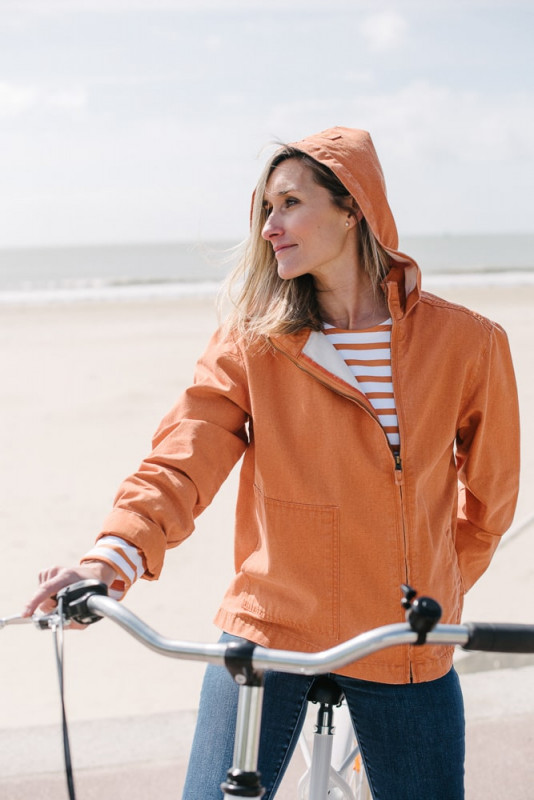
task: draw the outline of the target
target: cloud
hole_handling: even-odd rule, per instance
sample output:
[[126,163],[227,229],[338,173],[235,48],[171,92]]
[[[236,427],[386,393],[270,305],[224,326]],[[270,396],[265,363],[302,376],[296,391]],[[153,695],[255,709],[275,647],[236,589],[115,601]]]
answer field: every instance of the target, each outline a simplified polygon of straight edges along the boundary
[[35,101],[37,94],[36,90],[31,87],[20,86],[5,82],[0,82],[0,117],[15,117],[32,107]]
[[327,99],[285,102],[273,105],[266,120],[269,129],[282,138],[289,136],[297,138],[319,128],[337,124],[365,128],[380,136],[388,151],[397,158],[428,162],[447,160],[460,163],[507,161],[534,158],[534,97],[527,91],[510,92],[500,97],[466,89],[458,89],[424,80],[414,80],[393,91],[370,90],[363,84],[350,100],[342,96],[332,96]]
[[361,32],[365,39],[370,50],[374,52],[383,52],[388,51],[401,45],[404,41],[408,26],[406,20],[398,12],[385,10],[371,15],[364,19],[361,26]]
[[0,118],[14,118],[37,109],[44,111],[52,109],[78,110],[87,107],[87,91],[81,87],[62,87],[50,88],[34,86],[26,86],[5,82],[0,82]]
[[[151,11],[158,10],[194,11],[210,10],[217,11],[243,10],[249,14],[257,11],[278,9],[288,10],[287,0],[2,0],[2,10],[38,12],[44,14],[66,11],[70,13],[82,12],[111,13],[145,10]],[[291,9],[314,10],[324,10],[326,0],[292,0]],[[329,0],[327,9],[351,9],[354,5],[354,0]],[[359,6],[373,8],[376,4],[376,0],[359,0]],[[417,0],[424,5],[428,0]],[[455,0],[464,4],[466,0]],[[454,0],[444,0],[449,3]],[[409,5],[414,3],[410,0]]]
[[437,162],[444,159],[455,163],[507,162],[534,157],[534,99],[526,92],[512,92],[498,99],[472,90],[455,90],[449,87],[421,80],[412,82],[395,93],[366,98],[366,113],[387,138],[389,149],[400,157]]
[[204,45],[207,50],[211,51],[215,51],[220,50],[223,44],[223,40],[221,36],[215,34],[211,34],[206,37],[204,41]]
[[75,89],[62,89],[50,92],[46,97],[45,102],[51,107],[76,110],[87,107],[87,94],[85,90],[80,87]]
[[[288,0],[2,0],[2,13],[13,12],[22,15],[29,11],[33,15],[46,16],[66,12],[70,14],[83,13],[107,14],[128,13],[139,11],[178,11],[193,12],[212,11],[217,12],[242,11],[248,14],[264,11],[288,11]],[[469,10],[477,10],[502,9],[509,12],[513,10],[531,9],[533,0],[396,0],[395,7],[409,13],[429,10],[446,14],[454,9]],[[371,16],[392,20],[396,13],[391,9],[391,0],[327,0],[292,0],[290,6],[292,11],[324,11],[326,6],[329,12],[354,10],[356,5],[359,13],[366,11],[373,12],[378,8],[384,9]],[[6,24],[5,19],[0,21],[0,25]]]

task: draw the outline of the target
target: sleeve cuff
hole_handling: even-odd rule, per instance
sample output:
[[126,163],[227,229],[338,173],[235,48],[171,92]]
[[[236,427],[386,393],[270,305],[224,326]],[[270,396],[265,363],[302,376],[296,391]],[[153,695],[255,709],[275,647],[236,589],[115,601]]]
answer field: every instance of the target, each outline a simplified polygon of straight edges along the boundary
[[88,561],[101,561],[107,564],[117,571],[118,577],[109,588],[109,595],[115,599],[122,599],[136,580],[142,577],[145,572],[145,563],[137,548],[119,537],[109,535],[102,537],[89,552],[82,557],[81,563]]

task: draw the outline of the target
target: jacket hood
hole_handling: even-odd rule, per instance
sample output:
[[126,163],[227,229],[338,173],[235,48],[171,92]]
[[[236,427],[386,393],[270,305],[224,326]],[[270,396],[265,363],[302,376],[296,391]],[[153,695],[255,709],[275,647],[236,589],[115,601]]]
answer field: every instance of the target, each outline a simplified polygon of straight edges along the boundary
[[291,146],[305,153],[331,170],[338,178],[356,201],[377,240],[388,252],[394,261],[404,267],[406,295],[410,293],[420,284],[419,269],[414,259],[398,250],[398,235],[395,221],[388,202],[385,181],[381,166],[370,135],[367,131],[337,126],[295,142],[291,142]]

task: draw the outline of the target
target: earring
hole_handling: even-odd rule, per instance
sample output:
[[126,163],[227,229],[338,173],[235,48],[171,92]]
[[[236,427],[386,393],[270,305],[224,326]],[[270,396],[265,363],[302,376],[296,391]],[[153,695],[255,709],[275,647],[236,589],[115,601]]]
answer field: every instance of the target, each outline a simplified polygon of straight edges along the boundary
[[349,227],[349,223],[350,224],[348,220],[345,222],[345,227]]

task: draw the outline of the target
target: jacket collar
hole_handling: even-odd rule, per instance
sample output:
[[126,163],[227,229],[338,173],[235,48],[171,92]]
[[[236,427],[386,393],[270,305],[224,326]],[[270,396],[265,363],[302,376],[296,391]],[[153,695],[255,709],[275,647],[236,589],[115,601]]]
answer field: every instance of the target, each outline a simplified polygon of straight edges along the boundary
[[320,331],[315,331],[307,328],[294,334],[283,334],[269,337],[272,346],[287,357],[298,367],[331,388],[342,394],[358,399],[361,404],[371,407],[368,401],[359,389],[357,381],[348,367],[338,353],[329,339]]
[[385,291],[389,308],[393,319],[397,321],[411,312],[414,307],[419,301],[421,294],[421,276],[419,268],[414,262],[403,263],[395,259],[388,274],[381,285]]
[[[339,355],[328,338],[321,332],[306,328],[296,333],[275,335],[268,337],[275,349],[285,354],[301,368],[311,373],[317,368],[335,382],[339,382],[358,390],[358,384],[351,371]],[[387,294],[388,306],[393,320],[397,321],[408,315],[420,300],[420,272],[418,266],[394,263],[382,284]]]

